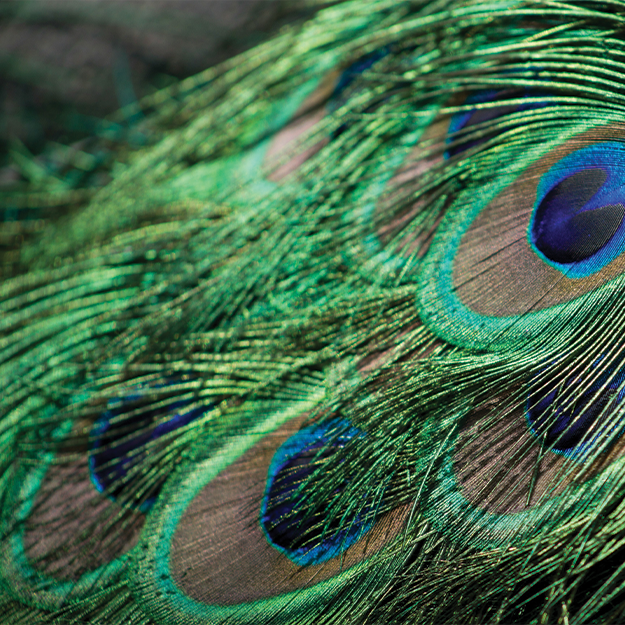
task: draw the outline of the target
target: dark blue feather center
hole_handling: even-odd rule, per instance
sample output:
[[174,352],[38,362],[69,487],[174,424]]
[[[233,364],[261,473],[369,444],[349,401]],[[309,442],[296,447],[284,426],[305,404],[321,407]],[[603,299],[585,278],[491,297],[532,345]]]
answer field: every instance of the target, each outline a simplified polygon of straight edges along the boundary
[[120,500],[145,512],[152,506],[167,476],[148,479],[144,485],[137,482],[146,477],[140,470],[150,452],[155,450],[150,444],[199,418],[205,412],[205,408],[188,408],[191,400],[158,401],[146,406],[146,394],[152,389],[148,388],[127,396],[120,401],[109,403],[109,407],[93,426],[90,436],[90,450],[89,465],[92,482],[98,490],[114,500]]
[[[323,467],[325,462],[341,452],[349,440],[364,434],[342,421],[332,421],[325,424],[305,428],[286,441],[275,454],[271,464],[261,510],[261,525],[270,543],[297,564],[303,566],[322,563],[340,554],[362,537],[373,525],[374,507],[366,502],[359,502],[357,514],[347,515],[328,514],[332,501],[318,502],[306,496],[306,480]],[[333,500],[339,496],[351,479],[350,472],[346,469],[330,497]]]
[[[510,91],[488,90],[468,96],[464,105],[493,103],[493,106],[473,109],[454,114],[450,122],[447,140],[449,146],[445,154],[447,159],[460,153],[476,147],[492,139],[505,129],[509,130],[511,126],[486,131],[479,137],[465,139],[465,135],[469,135],[474,127],[519,112],[541,108],[548,105],[548,102],[511,103],[507,101],[523,98],[542,97],[542,94],[533,93],[527,90],[514,90]],[[500,101],[500,105],[495,104]]]
[[382,48],[358,59],[344,70],[339,78],[331,96],[332,101],[338,101],[346,90],[360,74],[371,68],[377,61],[388,55],[388,48]]
[[[344,70],[341,74],[330,97],[328,104],[328,111],[334,112],[346,104],[351,94],[350,88],[356,79],[367,70],[374,66],[381,59],[388,55],[389,51],[387,48],[382,48],[358,59]],[[332,138],[336,138],[346,131],[349,125],[348,123],[342,123],[332,134]]]
[[554,382],[542,373],[530,385],[526,416],[532,432],[544,441],[547,448],[572,458],[582,459],[600,444],[606,449],[623,432],[623,413],[625,394],[625,367],[622,362],[605,367],[600,358],[586,375],[573,376],[562,381]]
[[618,193],[612,199],[614,203],[606,203],[605,199],[597,206],[589,202],[603,186],[608,178],[607,173],[602,168],[590,168],[572,174],[554,186],[540,203],[535,213],[532,234],[535,245],[546,257],[558,263],[574,263],[591,257],[603,248],[612,239],[622,223],[625,215],[625,194]]
[[537,190],[537,196],[528,229],[529,243],[543,260],[570,278],[583,278],[598,272],[625,251],[625,145],[618,142],[597,143],[597,144],[572,152],[553,165],[541,178]]

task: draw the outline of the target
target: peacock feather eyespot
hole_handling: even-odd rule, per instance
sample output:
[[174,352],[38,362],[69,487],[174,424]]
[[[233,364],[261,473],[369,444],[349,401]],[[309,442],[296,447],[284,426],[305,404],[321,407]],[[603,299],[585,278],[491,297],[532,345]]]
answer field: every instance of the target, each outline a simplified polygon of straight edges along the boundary
[[570,278],[581,278],[597,273],[625,250],[625,143],[613,141],[596,144],[570,153],[543,175],[538,187],[536,201],[528,229],[528,237],[536,252],[554,267]]
[[[325,519],[331,501],[325,501],[311,514],[311,505],[306,500],[306,489],[302,487],[310,476],[321,470],[325,459],[338,455],[349,440],[364,435],[361,431],[340,420],[333,420],[319,425],[314,425],[302,430],[290,438],[279,448],[271,462],[261,509],[260,521],[268,541],[296,564],[302,566],[323,563],[337,556],[359,540],[373,526],[372,515],[373,506],[368,506],[364,503],[358,514],[353,519],[332,517]],[[344,483],[349,481],[349,468],[345,468]],[[337,485],[334,495],[338,497],[342,489],[341,485]]]
[[50,609],[59,609],[66,601],[78,600],[89,595],[98,584],[112,582],[120,576],[128,560],[128,555],[136,545],[146,517],[138,510],[120,506],[103,496],[92,484],[86,453],[80,451],[73,440],[66,446],[73,451],[63,451],[64,442],[56,453],[50,452],[36,463],[25,462],[17,466],[10,486],[14,508],[4,511],[2,528],[4,539],[0,548],[0,571],[3,581],[15,595],[28,604]]
[[445,216],[424,262],[424,268],[420,276],[419,305],[423,321],[439,336],[462,346],[497,350],[556,335],[556,329],[574,321],[589,301],[597,303],[613,297],[623,279],[625,264],[622,253],[625,248],[625,211],[621,188],[624,150],[623,129],[617,123],[579,132],[574,126],[555,138],[546,134],[544,144],[537,142],[528,149],[533,152],[529,165],[512,159],[509,167],[493,178],[492,183],[458,198]]
[[[320,150],[344,133],[349,126],[346,122],[334,129],[321,135],[317,134],[315,143],[306,148],[298,147],[298,142],[319,123],[328,122],[330,116],[346,105],[354,94],[354,84],[360,76],[388,54],[388,50],[381,49],[359,58],[342,71],[337,68],[327,72],[324,78],[318,81],[318,86],[301,104],[298,110],[293,113],[292,120],[281,129],[271,138],[264,160],[264,166],[269,172],[268,179],[276,183],[280,183],[297,170]],[[276,167],[286,155],[290,157],[286,162]]]
[[428,433],[438,457],[433,466],[434,479],[426,499],[425,514],[433,526],[461,548],[494,549],[506,544],[518,544],[574,521],[581,508],[600,506],[609,491],[611,481],[621,474],[625,460],[625,365],[619,348],[615,348],[593,357],[585,353],[569,359],[548,358],[537,371],[532,364],[526,372],[523,367],[541,357],[533,350],[531,359],[519,354],[514,372],[510,370],[505,382],[490,380],[488,397],[481,400],[477,394],[449,423],[452,427],[439,433],[428,424]]
[[437,467],[433,485],[428,494],[425,514],[437,531],[447,536],[460,546],[476,549],[490,549],[527,539],[571,521],[578,513],[580,506],[596,505],[605,495],[610,480],[623,469],[622,444],[616,457],[599,459],[594,453],[594,463],[585,465],[566,455],[555,452],[537,438],[527,424],[524,407],[515,401],[504,411],[476,410],[468,413],[462,420],[456,435],[451,438]]
[[[47,204],[45,233],[35,232],[0,290],[0,502],[0,613],[9,625],[31,622],[118,625],[310,625],[412,623],[614,623],[624,615],[625,360],[620,338],[625,318],[625,198],[621,197],[625,135],[623,8],[618,2],[351,0],[310,3],[298,22],[284,26],[275,38],[200,76],[148,98],[143,149],[123,148],[104,188],[70,205],[58,205],[58,182],[20,159],[31,180],[16,207]],[[8,229],[39,228],[18,209]]]
[[[167,486],[163,498],[148,517],[143,547],[136,551],[132,582],[137,598],[151,615],[166,609],[194,623],[237,617],[240,623],[257,623],[259,610],[280,610],[294,618],[333,596],[345,584],[349,584],[367,573],[370,561],[400,534],[406,522],[407,507],[399,507],[376,518],[374,505],[368,511],[359,506],[357,515],[325,516],[323,510],[332,510],[331,501],[306,502],[306,488],[297,489],[316,475],[317,462],[341,467],[341,449],[365,435],[358,429],[337,419],[306,426],[307,414],[292,417],[272,431],[267,425],[243,437],[235,437],[218,453],[197,465],[185,468],[183,479],[176,482],[177,496],[173,499]],[[341,469],[334,484],[334,496],[340,500],[345,477]],[[291,505],[294,501],[303,505],[314,517],[303,516]],[[164,538],[156,542],[149,540],[155,532]],[[224,557],[231,564],[225,568],[221,564]],[[193,576],[185,575],[189,568],[195,572]]]
[[[107,409],[94,424],[90,432],[89,468],[92,481],[97,490],[113,500],[136,507],[144,514],[151,508],[167,476],[163,476],[144,484],[135,484],[142,477],[142,465],[146,464],[147,455],[157,453],[159,439],[171,439],[176,431],[187,426],[205,414],[207,408],[193,405],[193,400],[162,397],[164,387],[175,385],[175,381],[171,380],[167,383],[150,386],[141,386],[119,400],[109,400]],[[151,393],[158,393],[160,389],[161,394],[146,402]]]
[[329,105],[331,110],[335,110],[345,103],[344,97],[347,90],[357,78],[361,74],[375,66],[377,62],[385,57],[391,52],[387,47],[374,51],[359,58],[350,64],[347,68],[343,70],[336,83],[330,99],[331,104]]
[[[463,107],[474,105],[487,105],[456,113],[452,117],[449,123],[446,140],[448,147],[444,155],[448,159],[475,148],[494,138],[498,133],[519,126],[513,122],[497,126],[498,121],[515,113],[534,110],[548,106],[548,98],[542,92],[534,92],[527,89],[518,89],[500,90],[490,89],[469,95],[463,103]],[[542,98],[538,102],[535,98]]]
[[534,377],[528,388],[526,418],[531,431],[549,451],[580,462],[585,462],[601,453],[606,454],[624,432],[625,368],[621,357],[611,362],[604,356],[599,358],[589,367],[559,379],[552,373],[541,372]]
[[[341,72],[327,104],[327,109],[329,113],[334,113],[339,109],[347,104],[351,95],[353,95],[354,85],[357,81],[360,75],[372,68],[381,60],[387,56],[390,52],[388,48],[381,48],[359,58]],[[349,125],[345,122],[332,132],[331,139],[336,139],[348,129]]]
[[368,189],[359,193],[355,208],[345,214],[344,220],[353,230],[353,238],[345,248],[346,263],[369,281],[385,285],[396,284],[399,277],[406,283],[414,283],[422,261],[444,213],[447,202],[445,189],[429,188],[429,184],[439,171],[444,160],[440,136],[446,120],[438,119],[434,111],[424,111],[400,136],[391,137],[367,175]]
[[[157,498],[169,472],[154,472],[155,462],[162,466],[173,443],[180,435],[183,427],[200,418],[208,409],[204,406],[199,407],[191,396],[188,373],[175,376],[147,376],[151,381],[131,385],[119,385],[117,400],[102,401],[111,391],[87,392],[84,388],[74,393],[67,407],[50,412],[46,429],[47,452],[36,458],[26,457],[15,464],[9,486],[13,506],[4,510],[0,520],[4,539],[0,552],[0,575],[14,594],[30,604],[54,610],[68,601],[82,601],[100,583],[113,583],[124,573],[131,551],[136,547],[148,512]],[[29,437],[36,441],[40,438],[38,421],[36,417],[33,422],[23,425]],[[116,362],[109,362],[103,370],[116,370]]]

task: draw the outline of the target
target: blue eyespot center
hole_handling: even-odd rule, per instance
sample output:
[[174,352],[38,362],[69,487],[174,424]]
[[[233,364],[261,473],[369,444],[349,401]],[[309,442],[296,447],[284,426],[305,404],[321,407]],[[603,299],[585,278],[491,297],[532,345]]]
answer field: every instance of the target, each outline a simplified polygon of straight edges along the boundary
[[[298,565],[303,566],[322,563],[340,554],[362,537],[373,525],[374,505],[359,505],[357,514],[351,518],[347,515],[326,515],[332,502],[328,501],[313,507],[302,486],[311,475],[342,450],[351,438],[365,436],[362,432],[341,420],[334,420],[323,424],[310,426],[293,435],[278,449],[271,463],[261,508],[260,523],[269,543]],[[346,469],[343,479],[337,484],[333,496],[338,498],[350,481],[350,474]]]
[[533,239],[537,248],[548,258],[558,263],[574,263],[591,257],[603,248],[612,239],[622,223],[625,215],[625,207],[622,203],[606,204],[583,209],[602,187],[608,178],[606,172],[599,168],[591,168],[572,174],[553,187],[537,207],[533,224]]
[[470,95],[466,100],[464,105],[494,103],[501,100],[501,104],[481,108],[477,108],[453,115],[448,131],[447,143],[450,145],[445,153],[447,159],[480,145],[495,137],[500,131],[494,130],[484,133],[482,136],[470,139],[461,137],[465,133],[469,134],[472,127],[510,115],[517,112],[528,111],[548,106],[548,101],[542,102],[530,102],[518,104],[509,103],[506,101],[522,98],[539,97],[543,94],[532,93],[528,90],[488,90]]
[[[109,407],[95,423],[90,434],[90,447],[89,466],[91,479],[96,489],[116,501],[123,502],[144,512],[148,511],[154,503],[165,481],[165,476],[152,481],[141,477],[140,467],[146,464],[149,454],[154,452],[153,442],[158,440],[189,424],[204,414],[206,408],[190,407],[191,400],[155,401],[154,396],[149,404],[148,392],[154,392],[155,388],[140,388],[136,393],[124,397],[121,401],[109,402]],[[141,503],[134,504],[135,499]],[[138,484],[143,479],[145,483]]]
[[335,109],[345,103],[340,101],[344,93],[357,77],[372,67],[380,60],[389,54],[388,48],[382,48],[360,58],[355,61],[342,72],[331,95],[331,102],[334,102]]
[[[360,58],[353,63],[342,72],[337,82],[328,102],[327,107],[330,112],[334,112],[346,104],[351,93],[350,88],[354,82],[359,76],[372,67],[380,60],[389,54],[388,48],[382,48]],[[332,139],[336,138],[345,132],[349,125],[345,123],[339,126],[332,134]]]
[[603,450],[621,435],[625,425],[623,412],[625,396],[625,367],[622,360],[600,371],[603,359],[599,359],[587,373],[569,377],[560,382],[551,382],[542,375],[537,376],[530,385],[526,415],[531,431],[538,437],[544,440],[545,446],[552,451],[574,459],[582,460],[601,444]]
[[555,164],[542,177],[538,186],[537,197],[529,224],[528,235],[530,244],[543,260],[570,278],[583,278],[598,272],[622,253],[625,249],[625,145],[615,142],[601,143],[573,152]]

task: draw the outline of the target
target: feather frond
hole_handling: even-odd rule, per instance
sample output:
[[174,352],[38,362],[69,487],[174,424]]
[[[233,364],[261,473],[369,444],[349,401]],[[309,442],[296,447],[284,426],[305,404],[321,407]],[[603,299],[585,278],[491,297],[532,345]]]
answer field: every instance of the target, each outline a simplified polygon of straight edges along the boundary
[[[118,145],[112,162],[92,164],[111,177],[101,188],[62,188],[41,178],[4,196],[4,210],[27,211],[0,227],[0,238],[24,237],[7,252],[0,295],[0,406],[0,604],[8,623],[205,624],[222,623],[617,623],[625,612],[623,496],[625,489],[625,365],[624,328],[625,170],[625,2],[518,0],[353,0],[326,6],[247,53],[137,103],[144,146]],[[25,224],[39,210],[46,227]],[[49,212],[62,193],[68,210]]]

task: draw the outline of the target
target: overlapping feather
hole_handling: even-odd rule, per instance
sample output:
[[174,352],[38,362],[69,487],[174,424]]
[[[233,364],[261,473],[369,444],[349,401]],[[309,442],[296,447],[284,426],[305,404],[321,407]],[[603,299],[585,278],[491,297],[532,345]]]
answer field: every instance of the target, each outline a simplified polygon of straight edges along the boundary
[[[623,283],[617,254],[609,272],[584,286],[564,273],[539,274],[520,252],[540,177],[572,151],[607,142],[623,142],[624,5],[617,2],[486,2],[357,0],[322,9],[309,22],[285,29],[277,38],[219,68],[141,103],[149,146],[121,153],[110,183],[22,246],[18,260],[7,258],[0,302],[2,313],[1,529],[0,576],[6,622],[186,623],[558,623],[619,622],[624,610],[623,534]],[[272,139],[312,112],[321,120],[285,151],[271,151]],[[337,98],[313,95],[362,58],[368,59]],[[558,447],[557,418],[581,426],[573,447]],[[302,531],[298,554],[273,529],[281,522]],[[274,175],[302,152],[309,155],[286,175]]]

